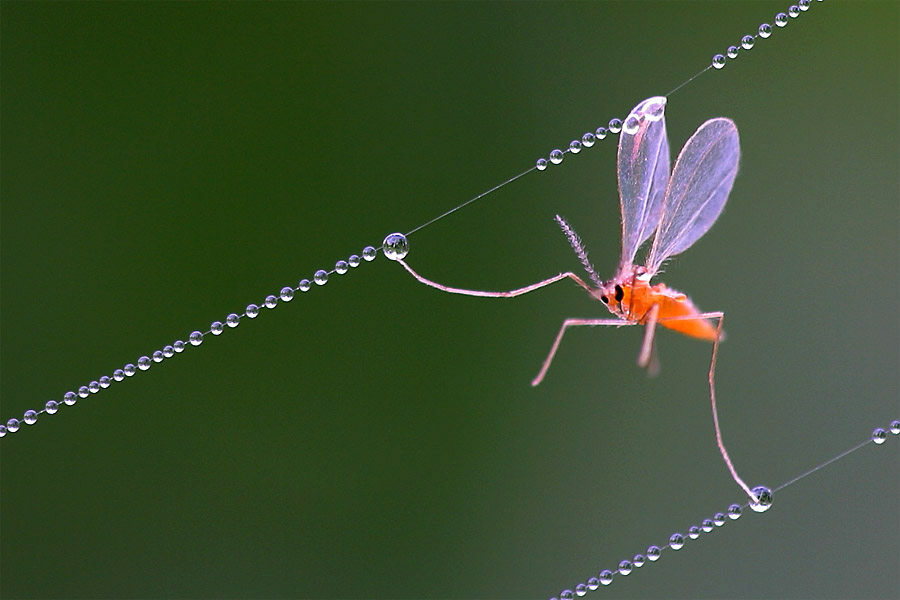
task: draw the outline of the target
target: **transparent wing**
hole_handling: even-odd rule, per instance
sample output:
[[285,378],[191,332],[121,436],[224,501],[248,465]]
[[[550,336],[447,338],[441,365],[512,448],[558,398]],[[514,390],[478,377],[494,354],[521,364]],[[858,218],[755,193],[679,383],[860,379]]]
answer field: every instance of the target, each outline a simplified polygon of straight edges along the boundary
[[670,160],[664,115],[666,97],[654,97],[643,101],[634,108],[624,123],[619,142],[617,167],[622,218],[622,250],[620,270],[630,267],[638,248],[656,229],[669,176]]
[[732,120],[724,118],[717,118],[706,121],[685,144],[678,157],[667,189],[656,234],[646,265],[650,273],[655,273],[666,259],[687,249],[709,230],[723,209],[737,173],[740,154],[738,130]]

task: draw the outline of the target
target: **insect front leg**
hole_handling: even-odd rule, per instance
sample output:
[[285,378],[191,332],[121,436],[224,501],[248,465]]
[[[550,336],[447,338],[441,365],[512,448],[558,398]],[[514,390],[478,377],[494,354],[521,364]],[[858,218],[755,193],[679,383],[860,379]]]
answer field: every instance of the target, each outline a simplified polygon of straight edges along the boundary
[[556,353],[563,337],[566,331],[569,327],[582,326],[622,326],[636,324],[632,322],[619,319],[573,319],[571,318],[564,321],[556,337],[548,355],[543,363],[539,372],[530,384],[535,387],[543,380]]

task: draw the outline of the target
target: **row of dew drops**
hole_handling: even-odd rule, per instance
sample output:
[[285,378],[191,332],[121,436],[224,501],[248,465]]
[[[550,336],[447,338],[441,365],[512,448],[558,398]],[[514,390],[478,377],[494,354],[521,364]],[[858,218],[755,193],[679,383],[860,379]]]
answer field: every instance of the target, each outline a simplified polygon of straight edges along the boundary
[[[765,486],[753,487],[754,500],[743,505],[731,504],[726,513],[718,512],[713,517],[702,520],[701,525],[693,525],[688,528],[686,536],[679,532],[671,534],[667,544],[649,546],[644,554],[636,554],[630,559],[621,560],[616,569],[603,569],[595,576],[588,578],[586,582],[577,584],[574,589],[566,589],[550,600],[569,600],[587,595],[588,591],[594,591],[601,587],[610,585],[616,575],[627,576],[650,562],[657,562],[666,548],[677,551],[683,548],[688,540],[697,540],[703,534],[708,534],[723,526],[730,520],[736,520],[741,517],[743,509],[749,506],[755,512],[763,513],[773,505],[774,492]],[[853,449],[858,449],[869,443],[880,445],[887,440],[887,430],[877,427],[873,432],[871,438]],[[891,434],[900,436],[900,420],[893,420],[889,428]],[[775,491],[782,489],[800,478],[796,478],[790,482],[779,487]]]
[[[115,382],[120,382],[142,371],[148,371],[154,363],[160,363],[181,353],[191,346],[200,346],[208,333],[218,337],[228,328],[236,328],[244,317],[255,319],[262,310],[257,304],[249,304],[243,314],[230,313],[223,322],[214,320],[207,332],[195,331],[190,334],[187,342],[178,340],[149,356],[141,356],[135,364],[129,363],[113,372],[112,376],[104,376],[63,395],[62,404],[72,406],[81,398],[85,398],[111,386]],[[280,302],[290,302],[297,292],[308,292],[314,285],[321,286],[326,284],[331,274],[343,275],[364,262],[369,262],[375,259],[379,250],[383,250],[386,257],[393,260],[404,258],[409,248],[407,237],[397,232],[386,237],[381,248],[365,247],[361,255],[354,254],[345,260],[339,260],[331,271],[317,270],[311,280],[303,278],[296,287],[283,287],[277,295],[268,295],[261,305],[267,309],[274,309]],[[612,134],[635,134],[639,127],[639,120],[632,115],[624,120],[616,118],[610,120],[607,127],[599,127],[593,132],[585,133],[580,140],[573,140],[565,151],[554,149],[547,158],[540,158],[530,170],[545,171],[548,164],[561,165],[566,151],[575,154]],[[770,24],[764,23],[759,26],[757,35],[744,35],[739,46],[729,46],[725,55],[716,54],[711,64],[673,90],[670,94],[711,68],[722,69],[726,63],[726,55],[730,59],[736,59],[741,49],[750,51],[758,38],[765,39],[771,36],[773,29]],[[62,403],[56,400],[48,400],[41,411],[27,410],[22,419],[12,418],[0,427],[0,437],[19,431],[22,422],[28,425],[34,425],[41,414],[53,415],[57,413]],[[774,21],[777,27],[785,27],[791,18],[795,18],[810,8],[812,0],[799,0],[797,4],[789,7],[788,12],[776,14]]]

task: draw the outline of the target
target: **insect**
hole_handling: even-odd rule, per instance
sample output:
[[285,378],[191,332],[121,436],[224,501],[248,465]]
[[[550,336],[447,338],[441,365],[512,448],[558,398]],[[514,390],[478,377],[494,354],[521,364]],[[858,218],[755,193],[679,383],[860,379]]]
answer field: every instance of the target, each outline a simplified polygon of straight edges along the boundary
[[[564,321],[540,370],[531,383],[535,387],[543,380],[566,332],[570,327],[645,325],[645,333],[637,363],[654,373],[658,368],[654,347],[656,325],[714,343],[709,372],[710,397],[718,447],[732,476],[752,500],[756,497],[737,474],[722,441],[716,406],[714,376],[718,345],[723,337],[724,312],[700,312],[686,295],[661,283],[650,283],[667,259],[686,250],[710,229],[723,209],[737,174],[740,154],[738,130],[734,122],[726,118],[714,118],[703,123],[684,145],[672,171],[664,116],[666,97],[652,97],[638,104],[624,121],[619,141],[617,170],[622,222],[622,252],[616,275],[607,281],[601,280],[589,260],[583,243],[568,223],[557,214],[556,219],[594,286],[589,285],[573,272],[563,273],[523,288],[505,292],[491,292],[448,287],[422,277],[402,260],[398,261],[420,282],[445,292],[484,297],[515,297],[567,278],[574,281],[607,307],[615,319],[592,319],[570,318]],[[633,264],[637,251],[653,235],[653,240],[643,265]]]

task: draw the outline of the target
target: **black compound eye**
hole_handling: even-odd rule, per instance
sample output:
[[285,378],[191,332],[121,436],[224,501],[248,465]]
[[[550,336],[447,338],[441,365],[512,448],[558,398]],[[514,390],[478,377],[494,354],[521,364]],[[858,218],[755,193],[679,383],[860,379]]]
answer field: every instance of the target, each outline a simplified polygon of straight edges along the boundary
[[624,296],[624,292],[620,285],[617,284],[615,287],[615,299],[617,302],[621,302]]
[[609,300],[608,300],[607,296],[603,295],[604,296],[600,296],[600,300],[605,304],[608,304]]

